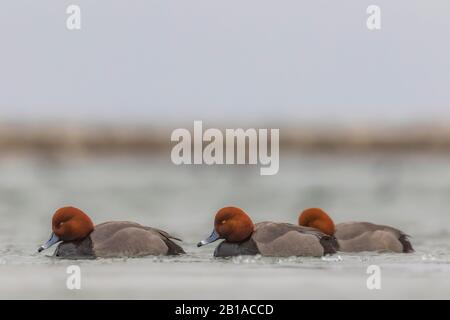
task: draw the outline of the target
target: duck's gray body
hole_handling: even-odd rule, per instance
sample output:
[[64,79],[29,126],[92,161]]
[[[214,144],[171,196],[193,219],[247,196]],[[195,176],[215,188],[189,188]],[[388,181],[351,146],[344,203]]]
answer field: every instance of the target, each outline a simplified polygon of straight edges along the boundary
[[339,251],[348,252],[357,252],[372,251],[387,252],[406,253],[414,251],[411,244],[408,239],[408,235],[397,229],[388,226],[378,225],[366,222],[349,222],[336,225],[335,237],[337,238],[339,245]]
[[141,225],[133,222],[119,221],[107,222],[95,226],[94,231],[86,238],[80,241],[68,242],[62,242],[57,248],[54,255],[58,257],[69,258],[94,258],[101,257],[105,258],[114,257],[138,257],[152,255],[175,255],[184,253],[184,250],[170,239],[178,239],[161,230]]
[[326,254],[332,254],[336,252],[338,245],[334,238],[324,234],[315,229],[284,223],[261,222],[256,224],[254,231],[250,238],[240,243],[222,242],[216,249],[214,253],[214,257],[225,257],[243,255],[253,255],[260,254],[264,256],[280,257],[301,256],[307,256],[320,257]]

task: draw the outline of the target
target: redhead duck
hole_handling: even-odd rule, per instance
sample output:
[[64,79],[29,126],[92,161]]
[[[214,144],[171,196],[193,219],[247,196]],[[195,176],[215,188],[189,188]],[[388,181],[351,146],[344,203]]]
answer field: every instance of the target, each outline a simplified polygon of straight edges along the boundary
[[57,210],[53,216],[52,221],[52,233],[50,239],[37,250],[40,252],[61,241],[54,254],[56,257],[73,258],[120,257],[135,257],[151,255],[175,255],[184,253],[183,249],[170,239],[180,240],[163,231],[154,228],[148,227],[132,222],[126,222],[118,221],[106,222],[95,226],[89,216],[79,209],[72,207],[64,207]]
[[390,226],[378,225],[367,222],[352,222],[342,223],[335,225],[332,219],[322,209],[316,208],[304,210],[299,217],[299,225],[302,226],[315,228],[328,235],[333,236],[337,239],[339,247],[339,251],[348,252],[378,251],[383,252],[409,253],[414,251],[412,246],[409,240],[409,236],[403,232]]
[[328,254],[332,254],[336,252],[337,243],[334,238],[321,232],[316,229],[285,223],[263,222],[254,224],[249,216],[241,209],[234,207],[226,207],[219,210],[215,217],[213,232],[208,238],[198,243],[198,247],[205,245],[220,239],[225,239],[215,250],[214,257],[224,257],[242,255],[253,255],[260,254],[264,256],[280,257],[299,256],[311,256],[318,257]]

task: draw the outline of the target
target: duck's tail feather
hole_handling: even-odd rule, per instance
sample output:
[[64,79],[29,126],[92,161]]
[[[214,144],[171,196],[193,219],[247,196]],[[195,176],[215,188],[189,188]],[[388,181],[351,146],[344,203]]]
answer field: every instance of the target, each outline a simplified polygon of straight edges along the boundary
[[168,239],[171,239],[176,240],[182,242],[183,240],[170,234],[169,233],[159,229],[152,228],[148,228],[148,229],[155,230],[159,233],[164,237]]
[[404,234],[402,234],[399,238],[400,243],[403,245],[403,252],[405,253],[409,253],[414,252],[414,250],[410,241],[409,240],[409,236]]
[[168,238],[171,239],[176,240],[182,242],[183,242],[183,240],[179,238],[175,237],[171,235],[170,234]]
[[185,254],[185,252],[183,248],[174,242],[169,239],[167,239],[164,241],[168,248],[168,255],[174,255]]
[[162,236],[162,240],[164,241],[168,248],[168,255],[173,255],[184,254],[186,253],[182,247],[177,244],[171,239],[176,240],[183,242],[182,241],[182,240],[178,238],[171,235],[163,230],[157,229],[152,228],[152,229],[157,231]]

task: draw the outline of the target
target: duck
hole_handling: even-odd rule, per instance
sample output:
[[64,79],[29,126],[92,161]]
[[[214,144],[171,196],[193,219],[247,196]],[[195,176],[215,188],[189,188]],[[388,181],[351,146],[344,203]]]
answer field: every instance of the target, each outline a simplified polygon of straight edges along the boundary
[[409,238],[411,237],[400,230],[390,226],[380,225],[368,222],[348,222],[336,224],[326,212],[319,208],[310,208],[305,210],[299,215],[298,224],[301,226],[314,228],[323,232],[323,233],[336,238],[338,243],[338,250],[342,252],[371,252],[375,251],[382,252],[405,253],[415,252]]
[[52,232],[49,240],[37,249],[39,253],[58,243],[54,256],[62,258],[93,258],[134,257],[139,257],[153,255],[177,255],[185,253],[183,249],[172,240],[182,241],[166,232],[155,228],[144,226],[134,222],[122,221],[111,221],[102,223],[94,226],[90,217],[80,209],[70,206],[57,209],[52,218]]
[[229,257],[243,255],[259,255],[271,257],[280,257],[303,256],[321,257],[325,255],[336,253],[337,243],[333,236],[327,235],[316,229],[287,223],[263,222],[254,224],[249,216],[242,209],[235,207],[224,207],[216,213],[214,221],[214,229],[210,236],[204,240],[200,241],[197,245],[199,247],[212,243],[220,239],[224,239],[216,248],[214,252],[214,257]]

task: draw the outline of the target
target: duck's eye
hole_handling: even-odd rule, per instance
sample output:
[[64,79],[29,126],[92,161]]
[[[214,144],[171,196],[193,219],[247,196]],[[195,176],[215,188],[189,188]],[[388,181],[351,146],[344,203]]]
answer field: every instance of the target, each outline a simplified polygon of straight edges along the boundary
[[224,224],[228,221],[225,220],[221,220],[223,221],[220,223]]

